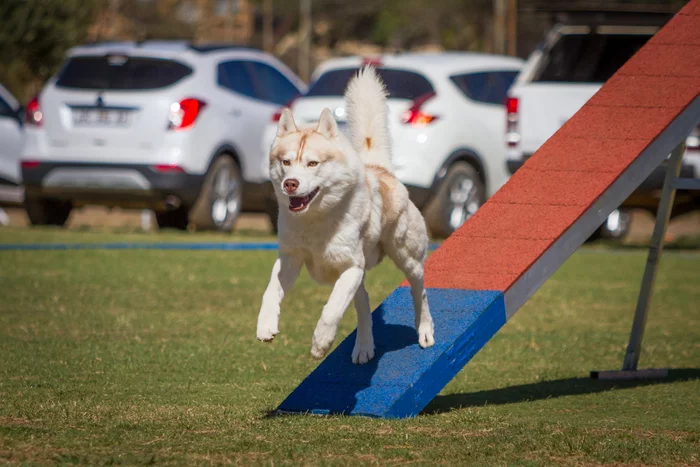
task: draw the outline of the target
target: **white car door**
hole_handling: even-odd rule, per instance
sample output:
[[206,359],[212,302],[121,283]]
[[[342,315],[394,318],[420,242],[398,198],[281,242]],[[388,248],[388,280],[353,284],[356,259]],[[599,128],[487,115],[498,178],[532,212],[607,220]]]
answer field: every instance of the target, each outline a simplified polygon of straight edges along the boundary
[[23,132],[18,113],[19,105],[4,89],[0,87],[0,185],[17,185],[21,183],[20,164],[20,158],[23,142]]

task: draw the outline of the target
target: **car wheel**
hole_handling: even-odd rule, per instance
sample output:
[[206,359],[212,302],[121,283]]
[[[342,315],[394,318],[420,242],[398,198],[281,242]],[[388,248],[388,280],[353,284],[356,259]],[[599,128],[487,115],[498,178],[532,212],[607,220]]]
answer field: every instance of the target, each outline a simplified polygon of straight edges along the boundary
[[265,211],[270,221],[272,228],[273,233],[276,234],[278,233],[279,208],[276,199],[271,199],[266,202]]
[[472,165],[465,162],[456,162],[449,169],[434,196],[425,208],[424,213],[427,225],[434,237],[444,238],[448,236],[464,223],[468,218],[472,216],[485,201],[485,186],[476,170]]
[[222,232],[231,232],[241,211],[242,201],[243,181],[239,167],[233,159],[227,156],[221,156],[214,162],[206,176],[201,192],[190,213],[190,220],[196,230],[216,230]]
[[606,220],[594,233],[587,241],[592,241],[600,239],[606,239],[618,241],[622,241],[629,234],[631,226],[631,220],[632,218],[630,209],[620,208],[613,211]]
[[156,221],[160,229],[171,228],[181,230],[186,230],[188,226],[188,212],[183,206],[176,209],[167,211],[155,212]]
[[24,205],[28,217],[32,225],[45,225],[64,226],[68,219],[72,208],[71,202],[30,197],[26,197]]

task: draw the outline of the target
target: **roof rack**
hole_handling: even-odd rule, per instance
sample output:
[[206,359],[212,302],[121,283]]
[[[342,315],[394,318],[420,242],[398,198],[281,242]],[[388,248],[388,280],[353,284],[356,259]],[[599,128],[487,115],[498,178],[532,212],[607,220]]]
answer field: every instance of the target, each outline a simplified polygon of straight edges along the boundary
[[572,9],[567,11],[557,10],[553,10],[549,12],[553,20],[563,24],[576,25],[585,24],[589,25],[648,26],[655,26],[660,27],[667,23],[673,16],[673,14],[660,12],[637,12],[577,10]]
[[251,46],[232,43],[211,43],[207,44],[190,44],[189,47],[190,49],[200,53],[208,53],[220,51],[231,50],[260,50],[256,48]]
[[84,48],[112,47],[153,49],[170,50],[191,50],[198,53],[205,54],[219,51],[234,50],[251,50],[258,51],[259,49],[250,46],[232,43],[218,43],[194,44],[189,41],[175,40],[154,40],[150,39],[141,41],[102,41],[83,44],[77,47]]
[[653,13],[669,14],[674,15],[680,8],[671,2],[660,2],[657,0],[523,0],[520,4],[520,9],[541,12],[597,12],[620,13],[645,14]]

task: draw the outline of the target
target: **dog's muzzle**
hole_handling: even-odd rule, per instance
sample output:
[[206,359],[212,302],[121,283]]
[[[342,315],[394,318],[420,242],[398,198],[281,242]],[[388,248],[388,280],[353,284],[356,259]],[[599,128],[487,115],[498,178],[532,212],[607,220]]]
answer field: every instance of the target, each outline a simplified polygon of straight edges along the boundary
[[320,187],[318,187],[310,193],[302,197],[296,196],[290,196],[289,201],[289,209],[294,212],[298,212],[304,210],[319,191]]

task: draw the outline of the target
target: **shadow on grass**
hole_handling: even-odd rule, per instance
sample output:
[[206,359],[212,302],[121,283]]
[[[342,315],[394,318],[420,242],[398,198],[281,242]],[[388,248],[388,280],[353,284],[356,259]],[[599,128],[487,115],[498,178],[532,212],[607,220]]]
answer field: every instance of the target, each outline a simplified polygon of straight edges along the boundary
[[[645,252],[649,250],[650,246],[649,241],[640,241],[625,243],[613,240],[598,240],[584,245],[591,247],[598,247],[606,251],[612,252],[619,251],[641,251]],[[680,237],[670,242],[664,242],[663,249],[670,251],[693,251],[700,250],[700,236],[694,237]]]
[[[693,238],[689,239],[683,238],[679,238],[678,240],[664,244],[663,249],[671,251],[696,250],[700,250],[700,238]],[[648,250],[650,246],[648,243],[634,243],[630,244],[625,244],[617,245],[616,248],[627,250]]]
[[614,381],[598,380],[587,378],[571,378],[533,383],[471,393],[450,394],[437,396],[426,408],[422,413],[427,415],[448,412],[455,409],[488,405],[498,405],[533,401],[568,396],[598,393],[616,389],[625,389],[656,384],[661,384],[700,379],[700,369],[696,368],[670,370],[667,378],[652,380]]

